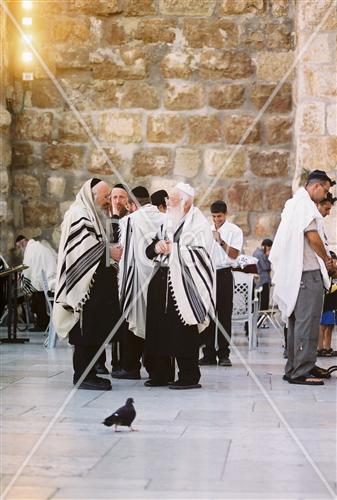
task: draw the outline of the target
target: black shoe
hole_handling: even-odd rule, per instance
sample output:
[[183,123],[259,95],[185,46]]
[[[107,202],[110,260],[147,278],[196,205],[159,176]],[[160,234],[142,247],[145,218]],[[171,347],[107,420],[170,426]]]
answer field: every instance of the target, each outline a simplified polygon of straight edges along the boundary
[[284,381],[289,381],[290,379],[290,377],[284,374],[282,378]]
[[100,363],[96,363],[95,366],[95,368],[96,374],[103,375],[109,375],[109,373],[108,369],[104,365]]
[[177,381],[171,384],[169,384],[169,389],[181,390],[188,389],[195,389],[203,387],[198,383],[194,384],[191,384],[184,382],[180,380],[177,380]]
[[229,358],[223,357],[224,358],[219,358],[219,360],[218,365],[220,366],[227,367],[231,367],[232,365],[232,364]]
[[164,382],[158,381],[151,379],[149,380],[147,380],[144,384],[145,387],[165,387],[169,385],[169,382]]
[[216,359],[211,359],[204,356],[204,357],[199,360],[198,363],[199,366],[205,366],[216,365],[217,363]]
[[111,377],[113,378],[120,379],[137,380],[141,379],[140,372],[138,371],[127,371],[123,369],[120,370],[111,372]]
[[108,391],[112,389],[111,384],[109,380],[104,379],[98,377],[91,379],[87,379],[82,382],[78,388],[78,389],[91,390],[95,390]]
[[310,371],[310,375],[321,379],[327,379],[331,378],[331,375],[327,369],[320,367],[319,368],[316,364],[313,369]]

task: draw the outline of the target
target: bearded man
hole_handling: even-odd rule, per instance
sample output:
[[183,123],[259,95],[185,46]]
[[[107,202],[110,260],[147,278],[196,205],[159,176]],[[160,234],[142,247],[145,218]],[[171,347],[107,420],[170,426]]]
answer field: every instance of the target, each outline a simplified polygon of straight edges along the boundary
[[[199,209],[193,206],[194,192],[192,186],[180,182],[169,192],[168,209],[165,222],[161,227],[156,237],[146,250],[147,257],[155,261],[155,271],[148,288],[145,347],[145,354],[151,358],[151,378],[143,385],[148,386],[167,386],[171,389],[189,389],[200,388],[200,372],[198,364],[199,344],[200,344],[199,333],[209,324],[209,315],[214,318],[215,274],[210,257],[213,240],[212,232],[208,222]],[[178,378],[174,383],[174,358],[176,358],[179,370]]]
[[[53,318],[57,333],[60,338],[68,338],[70,344],[74,345],[73,362],[74,374],[73,381],[75,385],[83,375],[97,353],[98,348],[103,344],[120,316],[117,281],[117,268],[116,264],[120,259],[122,251],[120,247],[111,246],[107,240],[106,229],[110,223],[109,217],[111,205],[111,188],[104,182],[98,179],[90,179],[82,187],[76,198],[75,202],[66,213],[64,218],[58,256],[58,267]],[[93,365],[78,388],[92,390],[111,390],[111,383],[107,380],[97,377]]]

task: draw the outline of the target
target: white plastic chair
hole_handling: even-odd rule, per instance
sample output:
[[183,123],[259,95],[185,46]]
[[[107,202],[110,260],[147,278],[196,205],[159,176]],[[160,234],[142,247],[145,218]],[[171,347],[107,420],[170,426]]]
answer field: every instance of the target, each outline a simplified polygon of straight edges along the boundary
[[258,301],[255,292],[253,297],[254,283],[254,275],[245,273],[238,271],[233,272],[234,280],[233,308],[232,319],[232,323],[236,323],[243,324],[248,323],[248,338],[249,350],[255,349],[257,346],[257,323]]
[[48,283],[47,276],[45,270],[42,270],[41,275],[42,273],[42,279],[43,289],[47,305],[47,313],[50,317],[49,324],[47,328],[48,332],[48,336],[44,342],[44,346],[49,349],[51,349],[55,347],[57,339],[56,335],[56,331],[52,319],[52,315],[54,298],[48,295]]

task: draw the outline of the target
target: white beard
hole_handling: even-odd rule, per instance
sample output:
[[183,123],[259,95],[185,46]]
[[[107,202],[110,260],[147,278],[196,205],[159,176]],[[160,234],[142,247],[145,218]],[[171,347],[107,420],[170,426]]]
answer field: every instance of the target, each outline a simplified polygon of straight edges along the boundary
[[174,233],[180,224],[180,222],[184,216],[183,206],[182,205],[177,207],[172,208],[168,208],[167,213],[167,217],[169,222],[171,222],[172,226],[172,230]]

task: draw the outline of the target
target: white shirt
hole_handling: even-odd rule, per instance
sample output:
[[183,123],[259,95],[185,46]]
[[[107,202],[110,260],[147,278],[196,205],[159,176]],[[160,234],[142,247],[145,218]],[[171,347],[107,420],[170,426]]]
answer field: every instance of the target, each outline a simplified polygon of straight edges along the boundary
[[49,290],[54,290],[55,286],[57,266],[57,255],[50,245],[33,239],[30,239],[27,244],[24,254],[23,264],[29,266],[28,269],[23,270],[23,275],[28,279],[29,279],[33,286],[38,291],[43,291],[42,270],[45,271],[48,282]]
[[[218,230],[222,241],[241,252],[243,244],[243,233],[241,229],[236,225],[226,220]],[[215,239],[212,254],[212,259],[216,269],[220,269],[230,267],[235,267],[236,259],[231,259],[225,251]],[[216,230],[214,224],[212,224],[212,231]]]

